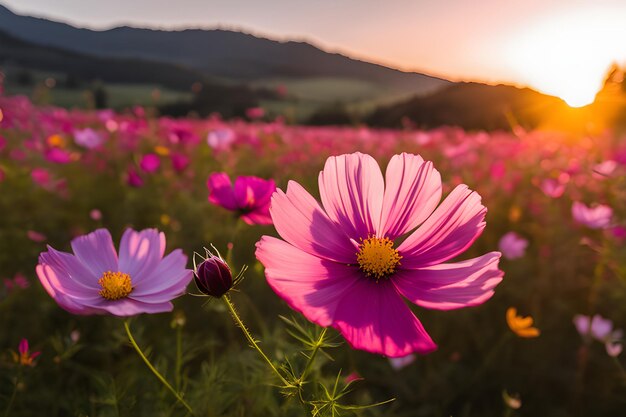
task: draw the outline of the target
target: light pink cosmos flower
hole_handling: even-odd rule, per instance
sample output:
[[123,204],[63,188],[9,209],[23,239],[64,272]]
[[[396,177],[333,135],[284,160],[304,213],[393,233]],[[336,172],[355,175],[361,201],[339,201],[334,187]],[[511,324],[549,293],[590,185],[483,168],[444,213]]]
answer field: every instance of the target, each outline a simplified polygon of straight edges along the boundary
[[608,227],[610,224],[613,212],[611,207],[604,205],[596,205],[591,208],[580,202],[574,202],[572,206],[572,216],[576,222],[592,229],[602,229]]
[[79,129],[74,131],[74,140],[76,144],[85,148],[90,149],[94,149],[98,147],[103,144],[104,138],[101,134],[90,128],[86,128],[84,129]]
[[500,240],[498,246],[504,257],[511,260],[520,258],[524,256],[526,249],[528,245],[528,241],[520,236],[514,232],[507,232]]
[[395,357],[389,358],[389,362],[391,366],[394,370],[398,371],[408,366],[413,363],[416,359],[417,357],[413,354],[409,354],[409,355],[402,357]]
[[229,210],[234,211],[239,213],[242,220],[251,225],[257,224],[262,225],[272,224],[272,220],[269,213],[270,199],[276,188],[275,182],[252,176],[238,176],[233,187],[230,179],[226,173],[221,172],[211,174],[207,180],[207,187],[209,191],[208,201]]
[[589,316],[581,315],[576,315],[573,320],[576,328],[580,335],[584,338],[590,337],[604,344],[608,355],[616,358],[622,351],[623,346],[620,341],[624,335],[621,329],[614,330],[614,325],[612,321],[597,314],[590,318]]
[[41,253],[36,271],[41,283],[52,298],[64,309],[75,314],[112,314],[118,316],[130,316],[142,313],[156,313],[172,311],[173,307],[171,300],[184,293],[186,287],[192,278],[192,271],[185,268],[187,258],[178,248],[163,258],[165,250],[165,235],[154,229],[148,229],[138,232],[127,228],[121,239],[119,257],[114,247],[110,233],[105,229],[99,229],[91,233],[74,239],[71,244],[74,254],[59,252],[49,246],[47,252]]
[[546,179],[542,181],[541,185],[541,189],[546,196],[553,198],[558,198],[562,196],[565,191],[566,185],[557,180],[550,178],[551,179]]
[[357,153],[329,158],[318,179],[322,206],[298,183],[290,181],[286,193],[279,190],[272,196],[271,215],[276,229],[285,241],[264,235],[257,245],[256,256],[265,267],[265,274],[270,287],[292,307],[320,326],[332,326],[339,330],[352,347],[393,357],[403,357],[414,352],[427,353],[436,349],[436,345],[404,301],[403,297],[420,306],[433,309],[447,310],[482,304],[493,295],[495,286],[502,280],[503,272],[497,269],[501,253],[492,252],[476,258],[454,263],[444,263],[465,251],[484,230],[486,209],[482,204],[480,196],[463,185],[457,186],[439,206],[442,190],[441,178],[431,162],[426,162],[419,156],[404,153],[393,157],[388,165],[385,180],[376,161],[368,155]]

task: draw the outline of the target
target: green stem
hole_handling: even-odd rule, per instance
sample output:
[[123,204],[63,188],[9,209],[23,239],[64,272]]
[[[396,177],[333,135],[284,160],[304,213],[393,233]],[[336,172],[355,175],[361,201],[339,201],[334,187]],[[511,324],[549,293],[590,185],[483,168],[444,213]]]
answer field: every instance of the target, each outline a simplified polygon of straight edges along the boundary
[[131,343],[135,349],[144,362],[161,383],[165,386],[188,411],[192,415],[194,414],[192,409],[184,400],[180,395],[165,379],[156,369],[150,362],[136,342],[132,334],[129,326],[128,321],[124,321],[124,326],[129,339]]
[[179,393],[180,389],[181,383],[182,351],[182,326],[177,326],[176,345],[176,353],[175,376],[175,381],[176,389]]
[[232,271],[234,268],[231,266],[232,262],[232,256],[234,245],[234,243],[235,239],[239,232],[241,225],[243,222],[241,219],[237,218],[235,226],[231,235],[230,240],[227,244],[226,263],[230,266]]
[[8,417],[10,416],[12,407],[16,397],[20,378],[21,374],[21,368],[15,379],[13,391],[11,396],[4,414],[4,417]]
[[238,314],[233,305],[228,295],[224,295],[222,298],[228,309],[231,315],[239,328],[241,329],[252,348],[254,348],[271,368],[285,386],[290,385],[267,356],[258,345],[256,341],[252,336]]
[[300,381],[303,382],[305,379],[313,364],[315,358],[323,342],[326,332],[327,332],[327,328],[323,328],[322,332],[319,337],[317,342],[312,352],[305,368],[300,377]]

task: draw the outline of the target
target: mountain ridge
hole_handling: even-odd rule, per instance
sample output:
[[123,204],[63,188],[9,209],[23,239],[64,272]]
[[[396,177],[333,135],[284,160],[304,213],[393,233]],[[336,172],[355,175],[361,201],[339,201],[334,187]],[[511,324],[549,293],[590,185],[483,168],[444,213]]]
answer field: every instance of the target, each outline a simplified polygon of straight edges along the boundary
[[168,30],[123,26],[102,30],[75,27],[68,24],[43,18],[18,15],[0,4],[0,28],[15,37],[39,44],[58,47],[75,52],[86,53],[103,57],[125,58],[130,57],[173,63],[188,66],[214,76],[243,81],[280,77],[295,78],[332,77],[357,79],[387,86],[394,90],[406,90],[418,94],[427,94],[451,82],[435,76],[395,69],[384,65],[357,59],[335,52],[328,52],[308,42],[290,40],[284,41],[274,40],[247,33],[222,29],[208,29],[193,28],[178,30]]

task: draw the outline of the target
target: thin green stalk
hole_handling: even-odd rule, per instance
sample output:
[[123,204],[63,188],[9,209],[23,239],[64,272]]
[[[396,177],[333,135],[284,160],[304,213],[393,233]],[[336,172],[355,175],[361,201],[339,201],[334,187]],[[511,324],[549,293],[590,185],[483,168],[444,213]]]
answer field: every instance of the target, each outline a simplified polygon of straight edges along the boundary
[[323,329],[306,365],[305,368],[300,377],[300,382],[304,382],[305,379],[313,364],[315,358],[323,342],[325,335],[327,331],[327,328],[323,328]]
[[175,375],[175,379],[176,391],[180,391],[181,382],[182,376],[181,378],[182,356],[182,326],[177,326],[176,343],[176,352]]
[[231,265],[232,263],[232,255],[234,246],[234,242],[236,237],[238,234],[241,227],[242,221],[240,218],[237,218],[236,223],[231,235],[230,240],[227,244],[226,262],[231,268],[231,270],[234,269]]
[[4,417],[9,417],[10,415],[13,404],[17,395],[18,387],[21,375],[21,369],[20,369],[15,379],[13,391],[11,396],[4,414]]
[[128,321],[124,321],[124,326],[129,339],[131,343],[137,352],[144,362],[161,383],[172,392],[172,393],[176,398],[188,411],[192,415],[194,414],[192,409],[179,394],[165,379],[156,369],[150,362],[136,342],[132,334],[129,326]]
[[284,385],[286,386],[290,385],[263,351],[258,345],[256,341],[252,336],[238,314],[233,305],[228,295],[222,296],[222,298],[228,309],[230,313],[237,325],[242,331],[250,344],[260,355],[270,367],[273,371],[279,378]]

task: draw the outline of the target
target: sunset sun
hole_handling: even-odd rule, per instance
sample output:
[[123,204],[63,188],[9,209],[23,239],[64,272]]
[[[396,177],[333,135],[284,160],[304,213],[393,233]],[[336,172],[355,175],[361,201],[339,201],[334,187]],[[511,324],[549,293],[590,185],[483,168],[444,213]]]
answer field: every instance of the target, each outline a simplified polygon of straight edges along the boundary
[[531,26],[525,28],[512,38],[509,44],[506,60],[520,80],[543,92],[560,97],[573,107],[579,107],[592,103],[596,94],[601,87],[608,68],[614,62],[622,63],[626,57],[623,48],[623,41],[626,37],[626,25],[616,25],[617,21],[624,17],[600,9],[581,11],[574,13],[546,18]]

